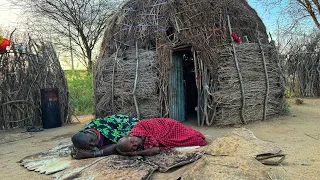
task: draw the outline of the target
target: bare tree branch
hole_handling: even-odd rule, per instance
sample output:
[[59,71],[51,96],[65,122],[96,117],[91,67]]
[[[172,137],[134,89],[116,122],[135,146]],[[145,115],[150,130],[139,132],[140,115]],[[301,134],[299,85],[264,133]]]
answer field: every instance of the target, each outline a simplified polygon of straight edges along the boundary
[[[107,24],[107,18],[111,11],[116,8],[120,1],[114,0],[32,0],[34,1],[26,0],[16,0],[16,4],[21,6],[25,9],[29,11],[32,15],[36,17],[37,25],[42,24],[42,30],[46,30],[47,33],[59,35],[52,39],[59,39],[57,43],[61,46],[68,47],[67,38],[70,38],[73,44],[77,45],[80,50],[78,54],[82,54],[86,59],[87,62],[83,63],[87,65],[87,70],[91,71],[93,62],[93,50],[101,37],[104,30]],[[67,42],[63,44],[63,38]],[[69,33],[69,27],[71,32]]]
[[[288,1],[280,0],[267,0],[269,1],[261,0],[257,0],[259,3],[265,7],[266,11],[271,11],[276,8],[277,9],[281,9],[281,16],[285,22],[284,26],[288,26],[288,23],[291,22],[290,28],[292,29],[298,26],[300,21],[301,22],[303,21],[307,18],[311,18],[311,19],[319,30],[320,30],[319,16],[320,14],[320,5],[319,0],[286,0]],[[292,19],[288,19],[289,16]]]

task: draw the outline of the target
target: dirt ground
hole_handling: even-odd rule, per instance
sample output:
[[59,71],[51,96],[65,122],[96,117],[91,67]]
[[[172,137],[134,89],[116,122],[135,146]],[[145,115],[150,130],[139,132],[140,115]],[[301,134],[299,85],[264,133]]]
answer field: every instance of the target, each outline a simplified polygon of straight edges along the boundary
[[[304,99],[305,104],[299,105],[295,105],[293,99],[290,100],[291,108],[291,115],[277,118],[263,122],[258,122],[250,124],[245,127],[254,132],[257,137],[263,140],[273,142],[283,149],[284,153],[288,155],[282,166],[270,166],[271,170],[278,175],[278,179],[296,179],[313,180],[320,179],[320,99]],[[21,133],[22,129],[18,129],[8,132],[0,132],[0,180],[30,179],[37,180],[51,179],[50,176],[42,175],[28,171],[19,165],[17,161],[26,156],[39,152],[46,151],[61,142],[68,141],[73,134],[82,127],[84,123],[89,121],[94,117],[90,116],[78,117],[81,123],[64,126],[60,128],[51,129],[31,134]],[[218,137],[232,131],[235,128],[194,127],[207,135]],[[163,179],[166,174],[156,177],[164,177],[158,179]],[[188,125],[196,123],[187,122]]]

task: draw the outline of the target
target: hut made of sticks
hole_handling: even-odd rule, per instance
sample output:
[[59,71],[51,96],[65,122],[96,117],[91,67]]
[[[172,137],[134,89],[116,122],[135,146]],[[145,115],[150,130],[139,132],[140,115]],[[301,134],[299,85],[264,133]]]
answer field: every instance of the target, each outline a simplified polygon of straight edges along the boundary
[[[41,100],[41,95],[40,90],[47,88],[58,88],[59,94],[59,104],[60,112],[54,112],[57,116],[61,115],[61,121],[64,123],[70,123],[70,109],[68,97],[68,89],[66,80],[57,55],[51,43],[50,43],[29,39],[20,44],[16,44],[12,43],[10,50],[2,51],[0,53],[0,98],[1,102],[0,111],[0,130],[4,129],[21,128],[30,128],[40,126],[42,123]],[[17,45],[20,46],[18,50]]]
[[320,54],[319,50],[320,34],[318,33],[307,38],[301,39],[295,43],[293,43],[286,54],[285,60],[282,62],[285,62],[284,67],[286,67],[286,72],[287,78],[286,76],[288,91],[286,92],[286,96],[292,97],[292,96],[305,98],[306,97],[320,97]]
[[[227,125],[267,119],[281,114],[283,103],[283,88],[281,70],[278,61],[277,52],[273,43],[269,43],[265,26],[255,11],[248,4],[246,0],[138,0],[128,0],[109,20],[108,27],[104,35],[100,57],[96,65],[94,83],[96,116],[104,116],[117,113],[124,113],[142,118],[157,117],[170,117],[180,121],[188,119],[198,119],[198,125]],[[244,43],[239,44],[235,43],[236,36],[240,37]]]
[[305,98],[306,97],[311,97],[316,98],[320,97],[320,53],[315,51],[307,52],[298,51],[288,54],[286,65],[287,65],[287,78],[288,82],[289,90],[286,94],[287,96],[292,97],[292,96]]

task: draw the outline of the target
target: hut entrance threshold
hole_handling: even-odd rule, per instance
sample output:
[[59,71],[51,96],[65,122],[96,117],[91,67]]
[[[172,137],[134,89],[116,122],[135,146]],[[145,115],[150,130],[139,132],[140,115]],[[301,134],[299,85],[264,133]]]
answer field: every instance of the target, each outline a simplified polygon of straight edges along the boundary
[[170,117],[179,121],[192,120],[197,120],[197,113],[196,109],[198,100],[198,94],[196,85],[195,74],[194,61],[193,54],[190,47],[190,49],[179,50],[172,52],[172,66],[169,83],[170,108]]

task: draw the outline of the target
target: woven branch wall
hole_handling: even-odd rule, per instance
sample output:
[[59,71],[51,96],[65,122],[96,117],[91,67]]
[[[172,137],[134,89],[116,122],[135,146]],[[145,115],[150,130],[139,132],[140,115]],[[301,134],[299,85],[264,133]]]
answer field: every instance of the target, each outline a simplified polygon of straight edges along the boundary
[[[97,65],[97,71],[101,73],[95,73],[95,89],[96,111],[98,114],[107,115],[118,113],[128,114],[137,117],[133,100],[133,93],[137,63],[136,56],[136,52],[133,50],[122,53],[118,52],[107,58],[99,61]],[[137,92],[136,94],[141,117],[148,118],[160,116],[160,104],[157,103],[159,98],[157,93],[159,81],[156,60],[154,51],[148,51],[141,49],[137,51],[139,55]]]
[[[244,117],[247,122],[259,120],[263,119],[264,100],[266,93],[266,78],[264,70],[262,55],[258,43],[245,43],[236,46],[236,50],[238,57],[241,72],[243,79],[243,83],[245,98]],[[215,107],[215,124],[224,125],[241,123],[239,114],[240,106],[240,102],[242,97],[240,87],[237,71],[234,65],[234,58],[231,52],[231,47],[229,47],[220,52],[220,56],[223,61],[219,67],[218,74],[217,90],[213,94],[213,107]],[[273,117],[281,114],[282,110],[283,102],[284,85],[281,80],[281,68],[278,66],[276,52],[274,46],[270,45],[263,45],[262,48],[264,50],[267,68],[269,85],[269,90],[267,102],[266,113],[266,117]]]
[[29,42],[24,44],[25,52],[18,52],[14,50],[0,54],[0,97],[1,101],[0,112],[0,129],[8,129],[17,127],[36,126],[41,125],[40,89],[45,88],[59,88],[59,96],[62,120],[65,124],[70,122],[70,117],[68,95],[67,83],[58,58],[52,45],[48,43],[38,42],[31,40]]
[[286,64],[288,69],[287,70],[289,90],[290,96],[305,97],[320,97],[320,55],[317,51],[313,53],[300,53],[289,55],[288,59]]

